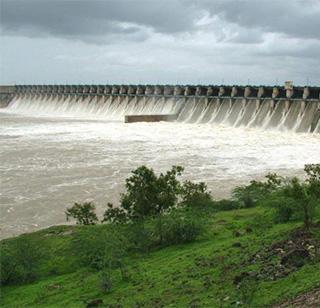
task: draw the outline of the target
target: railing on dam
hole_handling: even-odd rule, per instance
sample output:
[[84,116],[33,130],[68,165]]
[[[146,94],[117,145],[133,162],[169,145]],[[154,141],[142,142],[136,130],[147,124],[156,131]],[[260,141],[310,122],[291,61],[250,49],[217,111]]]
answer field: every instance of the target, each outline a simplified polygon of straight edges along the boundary
[[195,97],[218,98],[236,98],[259,99],[270,98],[278,100],[320,100],[320,87],[299,86],[286,89],[280,86],[241,86],[235,85],[231,86],[223,85],[218,86],[214,85],[202,86],[204,85],[114,85],[18,85],[14,86],[0,86],[0,95],[62,95],[119,96],[144,96],[167,97]]

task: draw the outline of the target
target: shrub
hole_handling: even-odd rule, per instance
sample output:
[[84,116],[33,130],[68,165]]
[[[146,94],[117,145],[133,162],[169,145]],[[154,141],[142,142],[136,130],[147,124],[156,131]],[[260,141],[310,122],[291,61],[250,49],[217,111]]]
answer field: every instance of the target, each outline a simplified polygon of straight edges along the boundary
[[151,228],[150,223],[148,224],[144,221],[136,221],[136,222],[129,224],[125,226],[126,230],[127,240],[132,244],[129,249],[141,252],[147,252],[151,249],[152,245],[152,238],[151,234],[152,232]]
[[34,281],[37,277],[41,255],[39,248],[33,241],[22,238],[18,238],[12,242],[5,242],[1,244],[0,262],[1,268],[1,273],[0,277],[1,285],[13,284],[18,283],[25,283]]
[[73,240],[72,244],[74,250],[79,257],[82,265],[87,266],[99,270],[111,268],[120,268],[123,263],[123,259],[127,252],[129,245],[126,238],[123,234],[121,229],[117,226],[108,225],[106,229],[98,228],[83,229]]
[[181,199],[180,205],[198,208],[202,208],[212,204],[212,198],[208,190],[207,185],[203,182],[198,183],[194,183],[190,181],[185,181],[181,187],[180,191]]
[[305,165],[305,171],[307,174],[307,179],[303,182],[295,177],[269,195],[263,203],[274,208],[275,208],[275,220],[278,222],[285,222],[293,219],[302,220],[306,229],[309,230],[312,224],[313,219],[315,215],[316,208],[320,206],[320,164]]
[[114,204],[108,203],[108,210],[105,211],[103,220],[101,221],[104,222],[108,222],[116,224],[124,224],[128,222],[128,216],[126,211],[122,208],[117,208],[112,205]]
[[192,217],[189,212],[176,210],[167,215],[161,217],[157,217],[153,222],[154,223],[153,228],[154,245],[167,246],[177,244],[181,244],[191,242],[195,240],[200,234],[202,229],[200,220]]
[[83,204],[79,203],[75,203],[72,207],[67,209],[65,213],[67,221],[68,221],[70,217],[76,219],[76,223],[82,225],[94,225],[98,220],[97,216],[95,213],[95,205],[91,202],[84,202]]
[[289,221],[292,219],[294,211],[293,210],[289,205],[285,204],[280,206],[279,206],[276,211],[275,218],[274,216],[274,221],[277,223],[284,223]]
[[285,223],[290,221],[293,220],[299,219],[297,213],[297,211],[295,211],[296,206],[296,201],[292,198],[283,195],[283,190],[276,192],[264,200],[261,204],[264,206],[269,207],[273,209],[273,222],[278,223]]
[[283,190],[283,195],[291,199],[293,204],[296,205],[292,209],[296,216],[301,217],[304,223],[304,227],[308,230],[310,229],[315,211],[315,207],[319,204],[319,200],[313,194],[311,189],[311,185],[303,183],[297,178],[293,178],[288,185],[285,186]]
[[183,173],[183,168],[179,166],[174,166],[168,171],[157,176],[152,169],[150,169],[145,166],[142,166],[131,172],[132,174],[126,181],[126,192],[121,195],[120,206],[116,209],[112,204],[108,204],[108,208],[105,212],[103,222],[109,222],[118,224],[122,224],[130,222],[136,223],[147,218],[158,216],[168,212],[173,208],[177,206],[202,208],[211,206],[213,201],[204,182],[196,183],[185,181],[182,185],[177,178]]
[[240,186],[235,188],[232,193],[232,196],[234,200],[239,202],[243,208],[249,208],[257,205],[258,202],[264,199],[283,185],[283,179],[276,174],[269,173],[271,174],[266,175],[266,182],[258,181],[254,181],[256,180],[251,181],[249,185],[245,186]]

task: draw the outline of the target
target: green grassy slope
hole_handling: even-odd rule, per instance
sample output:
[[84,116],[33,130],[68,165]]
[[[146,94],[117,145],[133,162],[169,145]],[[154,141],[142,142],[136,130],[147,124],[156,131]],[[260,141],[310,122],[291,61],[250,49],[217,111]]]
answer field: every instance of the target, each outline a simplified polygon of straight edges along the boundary
[[[132,255],[127,260],[129,277],[123,282],[118,268],[112,271],[112,291],[104,294],[101,288],[101,274],[90,269],[81,267],[78,262],[78,255],[72,250],[71,242],[85,229],[107,229],[108,225],[86,226],[59,226],[20,236],[25,241],[33,240],[41,252],[41,265],[38,269],[36,281],[28,284],[2,287],[1,295],[2,307],[84,307],[93,300],[102,299],[104,307],[235,307],[239,306],[256,307],[266,307],[320,286],[320,261],[312,261],[278,278],[274,269],[280,262],[279,256],[267,253],[269,246],[290,237],[293,230],[299,227],[298,223],[279,224],[275,225],[265,223],[263,208],[254,208],[224,212],[213,213],[208,216],[208,222],[205,227],[206,232],[196,242],[189,244],[172,246],[151,252]],[[252,276],[259,278],[241,280],[241,277]],[[314,235],[320,237],[320,229],[317,228]],[[17,241],[16,237],[4,242]]]

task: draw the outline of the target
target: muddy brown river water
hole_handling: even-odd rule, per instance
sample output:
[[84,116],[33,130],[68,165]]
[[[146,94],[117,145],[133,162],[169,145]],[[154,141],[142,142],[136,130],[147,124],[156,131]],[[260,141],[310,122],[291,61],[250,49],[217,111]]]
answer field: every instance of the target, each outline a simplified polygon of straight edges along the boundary
[[75,201],[94,200],[100,216],[108,202],[117,202],[120,193],[124,187],[124,179],[129,176],[131,170],[143,164],[153,167],[157,171],[165,171],[173,165],[181,165],[185,167],[184,178],[197,181],[206,181],[215,198],[227,196],[235,185],[243,184],[254,178],[260,178],[268,172],[275,170],[284,175],[301,174],[304,164],[320,162],[320,134],[302,134],[244,128],[235,128],[213,124],[161,123],[142,123],[126,124],[121,121],[87,118],[14,113],[9,110],[1,110],[0,115],[0,209],[1,238],[3,238],[57,224],[65,223],[64,210]]

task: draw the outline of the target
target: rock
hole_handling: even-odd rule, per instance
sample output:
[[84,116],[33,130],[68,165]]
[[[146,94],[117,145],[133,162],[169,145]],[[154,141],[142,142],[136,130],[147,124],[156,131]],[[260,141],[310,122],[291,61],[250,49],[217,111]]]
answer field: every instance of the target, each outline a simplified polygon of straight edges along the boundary
[[286,252],[281,248],[276,248],[275,250],[278,254],[282,255]]
[[304,249],[293,249],[284,255],[281,259],[281,264],[286,266],[290,265],[299,268],[297,267],[301,267],[306,263],[310,256],[308,250]]
[[286,301],[282,303],[271,307],[273,308],[300,308],[305,307],[312,308],[316,308],[320,307],[320,289],[318,288],[303,294],[299,295],[293,299]]

